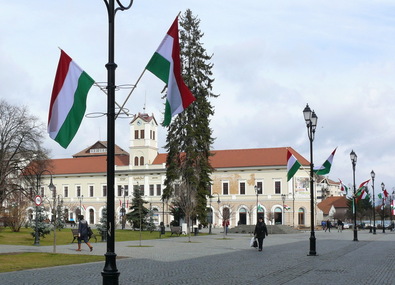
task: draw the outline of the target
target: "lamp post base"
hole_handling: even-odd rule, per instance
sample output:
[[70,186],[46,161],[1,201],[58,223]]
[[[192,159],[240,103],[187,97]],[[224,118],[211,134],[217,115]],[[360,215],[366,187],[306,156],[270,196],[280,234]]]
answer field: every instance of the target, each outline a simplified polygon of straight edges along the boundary
[[353,232],[354,234],[353,242],[354,241],[358,241],[357,233],[357,229],[355,228]]
[[373,234],[376,234],[376,227],[373,227]]
[[314,232],[312,232],[310,238],[310,250],[308,256],[315,256],[317,255],[316,250],[316,240]]
[[117,268],[116,265],[116,254],[111,252],[107,252],[105,255],[106,259],[105,266],[101,274],[103,278],[103,283],[101,284],[108,285],[118,285],[119,283],[119,277],[120,273]]

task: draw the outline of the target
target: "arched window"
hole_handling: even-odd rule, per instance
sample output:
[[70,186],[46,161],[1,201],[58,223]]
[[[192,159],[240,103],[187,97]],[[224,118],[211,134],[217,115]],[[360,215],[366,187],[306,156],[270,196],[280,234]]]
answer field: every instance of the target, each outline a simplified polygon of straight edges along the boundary
[[140,158],[140,165],[142,165],[143,167],[144,163],[144,158],[142,155]]
[[140,165],[138,163],[139,161],[138,157],[135,157],[134,160],[134,165],[136,166]]
[[239,218],[238,225],[245,225],[247,222],[247,210],[244,208],[240,208],[239,213]]
[[300,225],[304,225],[305,223],[305,212],[303,208],[299,208],[298,213],[298,224]]

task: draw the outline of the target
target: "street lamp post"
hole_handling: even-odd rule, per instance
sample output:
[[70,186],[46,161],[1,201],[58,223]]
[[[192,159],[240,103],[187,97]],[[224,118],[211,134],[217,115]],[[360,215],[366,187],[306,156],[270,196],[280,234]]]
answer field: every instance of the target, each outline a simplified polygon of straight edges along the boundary
[[313,170],[314,166],[313,159],[313,144],[318,117],[316,116],[315,112],[310,110],[308,103],[303,111],[303,113],[306,124],[308,136],[310,143],[310,195],[311,225],[310,245],[309,256],[316,256],[316,239],[314,229],[315,224],[314,215],[314,188],[313,190],[314,184],[313,177],[314,173]]
[[373,230],[373,234],[376,234],[376,228],[375,217],[376,213],[375,208],[375,194],[374,185],[375,173],[372,169],[371,173],[372,183],[373,199],[373,205],[372,209],[373,217],[373,227],[371,227],[371,230]]
[[[384,198],[385,198],[383,194],[382,205],[382,228],[383,228],[382,232],[385,233],[385,227],[384,223],[385,219],[384,217],[385,211],[385,202]],[[381,185],[383,193],[385,189],[385,185],[382,181]]]
[[281,194],[282,202],[282,217],[283,223],[281,224],[285,224],[285,214],[284,207],[286,196],[285,194]]
[[209,198],[209,212],[210,210],[209,215],[209,234],[212,234],[212,224],[213,220],[212,207],[212,197],[210,193]]
[[79,204],[79,207],[80,211],[80,215],[82,215],[82,203],[84,196],[82,195],[80,196],[78,196],[80,206]]
[[127,10],[133,5],[133,0],[129,0],[128,5],[123,5],[120,0],[116,0],[117,7],[115,7],[115,0],[104,0],[108,14],[108,62],[106,65],[107,71],[107,154],[107,187],[108,191],[107,200],[107,215],[106,228],[108,229],[107,234],[107,250],[105,254],[105,264],[101,274],[103,278],[103,284],[119,284],[119,277],[120,273],[117,268],[116,264],[115,243],[115,199],[114,194],[115,172],[115,91],[116,87],[115,82],[115,72],[117,65],[114,61],[114,53],[115,23],[115,15],[117,11],[122,11]]
[[258,200],[258,196],[261,189],[258,186],[254,186],[254,188],[256,195],[256,214],[257,220],[258,222],[259,208],[258,210],[259,205]]
[[122,188],[123,192],[123,197],[122,214],[122,230],[126,229],[125,228],[125,223],[126,207],[125,209],[126,201],[126,190],[123,186]]
[[353,232],[354,234],[353,241],[358,241],[357,232],[357,228],[356,219],[357,221],[356,212],[356,192],[355,175],[355,171],[357,159],[357,157],[356,153],[352,150],[350,154],[351,162],[352,160],[353,176],[353,222],[354,220]]
[[[50,191],[54,191],[55,187],[53,183],[53,179],[52,174],[49,170],[43,169],[38,175],[37,173],[36,191],[36,195],[39,195],[39,192],[41,177],[44,172],[48,172],[50,175],[50,183],[48,186],[50,190]],[[35,227],[35,238],[34,245],[40,245],[40,239],[38,229],[38,209],[39,205],[36,204],[36,208]]]
[[393,214],[393,203],[395,191],[394,190],[390,196],[390,225],[391,227],[390,228],[392,232],[394,230],[393,225],[392,212]]

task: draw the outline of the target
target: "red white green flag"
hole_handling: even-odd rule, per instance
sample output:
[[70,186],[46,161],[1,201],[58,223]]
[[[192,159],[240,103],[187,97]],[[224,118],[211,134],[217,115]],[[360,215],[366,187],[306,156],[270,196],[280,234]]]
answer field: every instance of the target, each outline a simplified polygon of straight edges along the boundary
[[362,190],[356,193],[357,202],[358,201],[362,199],[369,199],[370,197],[366,190],[362,189]]
[[86,110],[86,103],[87,95],[91,87],[94,83],[94,80],[86,73],[62,50],[56,74],[49,108],[48,123],[48,132],[50,137],[60,144],[63,148],[67,148],[76,134],[79,128]]
[[344,192],[345,192],[346,196],[348,193],[348,188],[345,184],[344,185],[340,179],[339,178],[340,184],[340,190]]
[[295,174],[299,169],[301,166],[301,165],[297,160],[295,156],[287,149],[287,181],[289,181]]
[[323,164],[323,165],[319,167],[314,169],[317,175],[325,175],[329,173],[332,165],[334,156],[337,149],[337,146],[328,158]]
[[165,83],[167,84],[167,91],[165,113],[163,125],[167,127],[170,123],[172,117],[186,109],[192,102],[196,100],[195,98],[184,82],[182,77],[181,70],[180,49],[178,31],[178,17],[177,17],[170,28],[162,42],[150,60],[146,67],[146,68]]

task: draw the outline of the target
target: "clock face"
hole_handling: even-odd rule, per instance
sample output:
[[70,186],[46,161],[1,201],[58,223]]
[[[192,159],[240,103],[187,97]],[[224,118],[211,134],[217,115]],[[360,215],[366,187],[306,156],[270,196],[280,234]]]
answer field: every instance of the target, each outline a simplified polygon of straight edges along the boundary
[[141,120],[137,121],[137,125],[139,126],[143,123],[140,121]]

